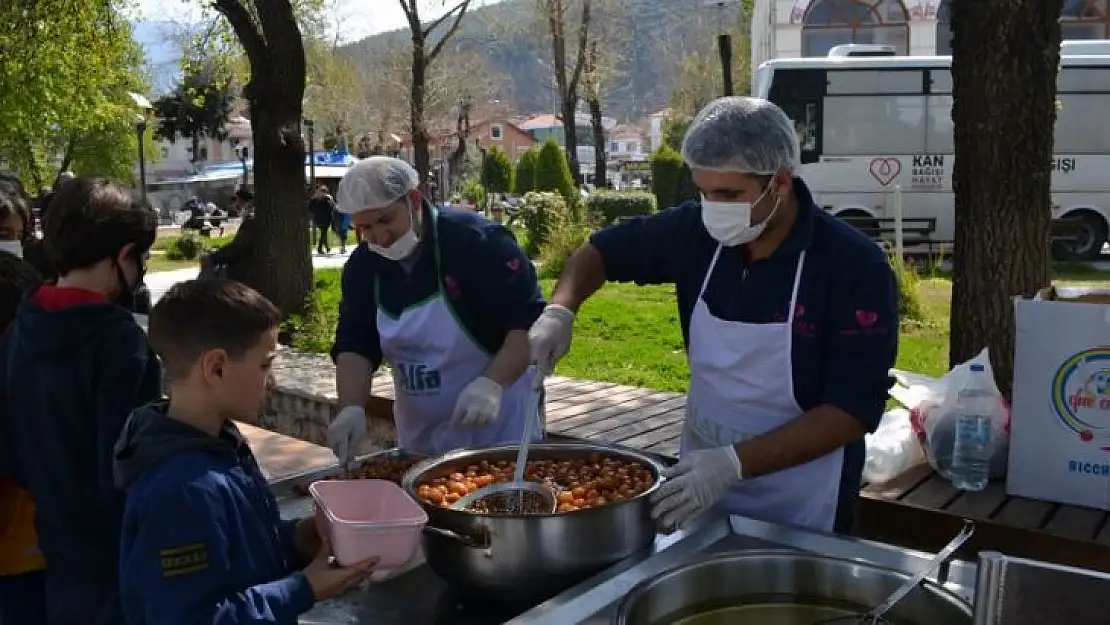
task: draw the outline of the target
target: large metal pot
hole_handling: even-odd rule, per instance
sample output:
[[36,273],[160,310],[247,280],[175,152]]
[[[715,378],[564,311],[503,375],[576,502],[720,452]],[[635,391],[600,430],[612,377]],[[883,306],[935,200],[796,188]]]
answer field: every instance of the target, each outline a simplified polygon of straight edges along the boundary
[[[661,625],[716,609],[747,604],[796,603],[858,610],[864,612],[881,603],[911,576],[901,572],[860,561],[820,556],[796,551],[750,550],[710,556],[664,573],[639,584],[624,598],[613,621],[615,625]],[[930,582],[925,582],[887,613],[886,618],[899,625],[972,625],[973,611],[969,605],[954,594]]]
[[[656,534],[647,497],[658,485],[663,466],[651,457],[629,449],[590,443],[546,443],[531,445],[529,457],[548,459],[574,459],[596,452],[630,461],[637,461],[650,468],[656,477],[656,484],[639,496],[597,508],[559,514],[511,517],[478,514],[451,510],[420,502],[430,517],[424,533],[424,546],[427,563],[439,575],[456,586],[493,597],[515,595],[514,599],[550,596],[629,556],[652,545]],[[483,461],[516,460],[516,445],[460,450],[417,464],[407,473],[401,485],[415,499],[417,484],[453,473],[457,468]]]

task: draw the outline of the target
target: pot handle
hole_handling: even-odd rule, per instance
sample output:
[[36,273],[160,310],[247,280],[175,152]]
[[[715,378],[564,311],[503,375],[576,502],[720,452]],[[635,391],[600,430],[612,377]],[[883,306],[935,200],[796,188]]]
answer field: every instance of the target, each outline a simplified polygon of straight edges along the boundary
[[477,538],[461,534],[457,532],[427,525],[423,529],[424,532],[436,535],[459,542],[465,546],[476,549],[488,549],[490,546],[489,534],[483,533],[481,538]]

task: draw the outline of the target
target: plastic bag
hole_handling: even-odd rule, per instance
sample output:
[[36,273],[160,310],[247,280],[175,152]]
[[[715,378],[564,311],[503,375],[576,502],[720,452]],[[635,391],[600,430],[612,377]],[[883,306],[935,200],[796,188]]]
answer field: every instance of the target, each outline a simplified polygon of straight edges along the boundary
[[930,384],[916,406],[910,406],[911,424],[925,451],[926,458],[932,467],[945,478],[949,478],[955,438],[957,395],[969,378],[972,364],[981,364],[990,380],[990,388],[998,400],[992,419],[993,446],[990,467],[990,479],[999,479],[1005,476],[1008,461],[1010,417],[1009,406],[996,387],[987,349],[983,349],[976,357],[954,368],[942,378]]
[[912,428],[909,410],[904,409],[894,409],[885,413],[876,431],[865,436],[866,446],[866,456],[862,480],[873,483],[881,483],[893,479],[908,470],[927,461],[922,446]]

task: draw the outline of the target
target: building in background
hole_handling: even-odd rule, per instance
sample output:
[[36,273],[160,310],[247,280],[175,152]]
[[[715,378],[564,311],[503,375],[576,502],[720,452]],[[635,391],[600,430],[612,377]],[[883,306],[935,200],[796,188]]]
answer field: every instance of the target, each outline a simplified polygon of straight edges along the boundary
[[[553,138],[559,145],[565,149],[565,136],[562,122],[555,114],[545,114],[535,116],[519,124],[520,128],[531,135],[540,145],[549,138]],[[575,122],[578,160],[582,175],[592,174],[595,161],[595,156],[593,144],[593,132],[589,115],[578,113]],[[607,117],[602,117],[602,124],[608,144],[610,135],[617,125],[616,119]]]
[[[752,76],[760,63],[775,58],[825,56],[833,46],[850,43],[891,45],[902,55],[926,56],[951,54],[951,34],[948,17],[951,0],[770,0],[766,2],[757,2],[752,22]],[[1110,0],[1065,0],[1062,21],[1064,40],[1110,39]]]
[[151,181],[174,179],[194,174],[213,164],[239,160],[235,150],[237,146],[247,146],[249,154],[253,154],[253,145],[250,121],[240,114],[232,114],[226,128],[229,136],[224,142],[209,138],[201,139],[198,144],[198,153],[194,159],[192,139],[178,137],[173,143],[162,139],[156,142],[160,152],[156,159],[149,159],[147,163],[147,179]]

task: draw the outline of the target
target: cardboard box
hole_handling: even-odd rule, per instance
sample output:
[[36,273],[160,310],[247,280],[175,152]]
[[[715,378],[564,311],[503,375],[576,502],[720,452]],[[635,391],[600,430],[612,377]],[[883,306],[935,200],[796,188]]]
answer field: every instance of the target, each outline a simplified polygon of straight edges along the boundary
[[1015,300],[1016,342],[1009,466],[1006,491],[1011,495],[1110,510],[1110,289],[1048,288],[1032,299]]

